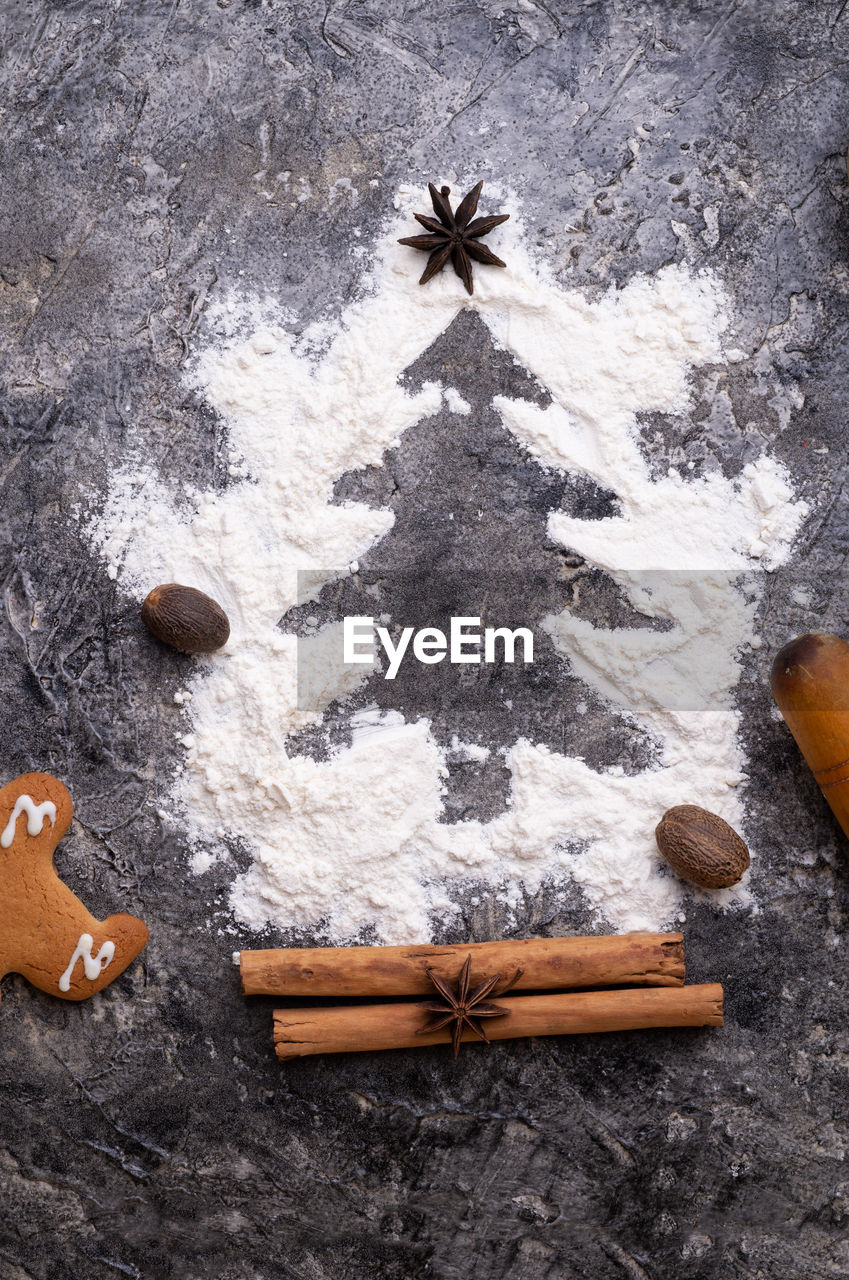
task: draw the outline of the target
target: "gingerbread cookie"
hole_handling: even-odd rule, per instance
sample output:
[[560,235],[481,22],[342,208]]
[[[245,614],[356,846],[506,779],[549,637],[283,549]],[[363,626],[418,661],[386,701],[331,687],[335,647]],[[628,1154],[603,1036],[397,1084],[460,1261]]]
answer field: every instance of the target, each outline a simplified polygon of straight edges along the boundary
[[0,790],[0,978],[11,972],[20,973],[43,992],[77,1002],[104,988],[130,964],[148,942],[148,929],[140,919],[121,912],[99,923],[59,877],[53,866],[53,851],[70,826],[74,810],[70,794],[59,780],[45,773],[23,774]]

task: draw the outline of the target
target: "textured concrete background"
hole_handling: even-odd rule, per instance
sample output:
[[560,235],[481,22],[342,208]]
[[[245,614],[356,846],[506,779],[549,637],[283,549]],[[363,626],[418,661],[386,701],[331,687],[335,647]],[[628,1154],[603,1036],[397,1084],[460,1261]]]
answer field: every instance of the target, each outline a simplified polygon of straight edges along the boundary
[[[765,676],[773,650],[800,629],[849,629],[842,567],[849,550],[842,429],[847,386],[846,86],[849,81],[849,9],[844,2],[474,2],[406,6],[393,0],[307,4],[228,0],[2,4],[1,266],[3,591],[4,780],[33,767],[58,773],[74,793],[77,820],[57,859],[62,875],[99,916],[123,907],[147,919],[153,938],[141,961],[92,1003],[69,1006],[8,978],[0,1007],[0,1277],[4,1280],[114,1280],[115,1276],[234,1280],[548,1280],[666,1278],[798,1280],[849,1274],[849,1046],[845,992],[847,849],[782,725],[772,720]],[[222,427],[181,385],[181,370],[206,302],[225,286],[266,290],[303,321],[337,315],[363,270],[356,253],[386,216],[396,184],[455,170],[461,187],[483,176],[513,184],[547,260],[588,293],[673,260],[712,266],[733,291],[742,364],[702,372],[688,422],[645,421],[645,447],[660,466],[686,459],[733,473],[769,443],[814,506],[795,565],[771,584],[762,619],[764,646],[741,687],[753,772],[748,794],[760,851],[753,878],[764,908],[754,917],[693,908],[686,925],[691,978],[724,980],[729,1018],[723,1030],[517,1042],[460,1056],[430,1050],[278,1065],[270,1050],[270,1001],[242,1001],[227,954],[244,936],[228,931],[223,876],[190,877],[179,833],[161,828],[152,803],[176,758],[177,711],[171,700],[191,661],[158,649],[75,533],[70,508],[134,447],[156,462],[167,479],[226,484],[215,450]],[[489,452],[464,448],[468,424],[445,413],[426,439],[412,432],[380,476],[350,477],[339,494],[371,491],[405,508],[412,533],[449,499],[460,504],[470,476],[496,494],[513,485],[527,545],[534,545],[547,504],[604,508],[604,496],[544,476],[497,436],[487,399],[522,377],[463,316],[410,376],[443,376],[474,401]],[[589,927],[580,900],[528,899],[517,933],[558,933]],[[451,814],[497,808],[505,780],[495,775],[452,787]],[[500,916],[485,897],[452,937],[497,936]],[[490,555],[503,511],[479,522],[477,552]],[[424,483],[442,449],[457,460],[454,496],[450,468]],[[791,599],[801,572],[812,593],[805,609]],[[511,726],[487,723],[496,745]]]

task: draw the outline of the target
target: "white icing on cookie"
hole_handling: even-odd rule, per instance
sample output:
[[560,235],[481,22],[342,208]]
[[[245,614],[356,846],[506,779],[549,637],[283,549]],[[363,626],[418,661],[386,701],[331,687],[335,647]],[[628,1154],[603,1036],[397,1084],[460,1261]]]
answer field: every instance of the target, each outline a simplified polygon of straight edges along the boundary
[[27,831],[30,836],[39,835],[43,827],[45,818],[49,819],[52,826],[55,822],[56,814],[56,805],[50,800],[37,805],[29,795],[23,794],[16,801],[8,822],[0,838],[0,847],[9,848],[14,840],[17,820],[22,812],[27,813]]
[[70,989],[71,979],[75,965],[79,959],[83,960],[86,979],[95,980],[112,960],[115,953],[115,943],[109,939],[103,943],[96,956],[92,954],[94,941],[92,935],[84,932],[80,937],[67,968],[60,978],[58,984],[59,990],[65,992]]

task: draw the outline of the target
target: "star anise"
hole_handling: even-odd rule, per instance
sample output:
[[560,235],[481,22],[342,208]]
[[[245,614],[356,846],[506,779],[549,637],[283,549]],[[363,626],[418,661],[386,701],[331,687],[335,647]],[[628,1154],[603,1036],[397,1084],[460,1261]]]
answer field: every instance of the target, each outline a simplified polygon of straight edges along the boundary
[[452,258],[455,273],[459,276],[469,294],[473,293],[472,260],[483,264],[505,267],[505,263],[478,240],[510,217],[509,213],[473,219],[483,183],[482,180],[465,196],[454,212],[449,201],[450,188],[444,185],[439,192],[433,183],[429,183],[429,192],[438,221],[428,215],[415,214],[415,219],[432,234],[401,238],[398,243],[431,253],[419,283],[425,284],[446,265],[448,258]]
[[[470,953],[458,976],[456,992],[433,968],[428,967],[427,974],[442,999],[422,1002],[421,1007],[431,1013],[430,1022],[416,1034],[425,1034],[441,1030],[450,1025],[454,1059],[458,1057],[464,1026],[480,1039],[489,1043],[488,1037],[478,1019],[509,1015],[509,1009],[485,1001],[485,997],[490,994],[503,978],[501,973],[485,979],[469,991],[469,977],[472,957]],[[513,977],[497,994],[502,995],[515,984],[523,971],[518,968]]]

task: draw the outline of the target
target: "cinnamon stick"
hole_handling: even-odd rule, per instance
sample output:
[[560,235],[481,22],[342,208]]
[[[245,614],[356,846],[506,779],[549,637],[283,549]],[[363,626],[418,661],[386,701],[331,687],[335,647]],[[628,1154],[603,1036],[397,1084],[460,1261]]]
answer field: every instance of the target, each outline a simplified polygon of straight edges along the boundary
[[[603,1032],[658,1027],[719,1026],[723,1019],[723,992],[720,984],[705,984],[679,988],[665,987],[552,994],[501,998],[497,1002],[510,1011],[503,1017],[487,1019],[486,1032],[491,1040],[536,1036]],[[274,1042],[279,1060],[316,1054],[384,1050],[449,1043],[450,1028],[421,1035],[416,1033],[427,1023],[428,1013],[418,1004],[406,1003],[282,1010],[274,1012]],[[462,1040],[476,1040],[467,1030]]]
[[433,990],[426,970],[431,967],[440,976],[453,980],[468,955],[472,956],[471,983],[500,972],[508,979],[520,968],[523,972],[513,989],[535,990],[637,985],[682,986],[685,974],[682,933],[635,933],[613,936],[547,938],[447,945],[257,950],[240,952],[241,984],[245,995],[271,994],[292,997],[424,995]]

